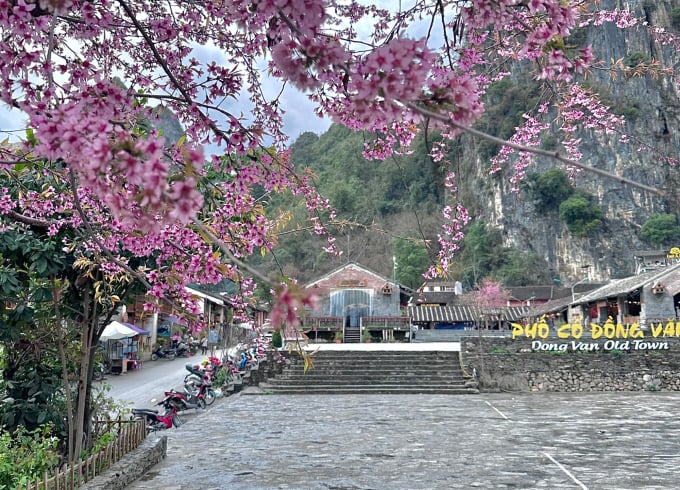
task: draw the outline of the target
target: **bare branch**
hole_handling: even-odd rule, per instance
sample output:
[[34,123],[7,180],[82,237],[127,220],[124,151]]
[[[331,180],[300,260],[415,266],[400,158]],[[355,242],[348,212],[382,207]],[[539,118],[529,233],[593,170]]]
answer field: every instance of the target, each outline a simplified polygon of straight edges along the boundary
[[610,172],[583,164],[577,161],[568,158],[556,151],[549,151],[538,148],[526,146],[510,142],[456,122],[447,116],[427,110],[413,103],[408,103],[407,107],[425,116],[445,123],[462,130],[472,135],[522,152],[526,152],[551,158],[566,164],[601,176],[662,197],[667,197],[667,191],[640,183],[624,177],[615,175]]

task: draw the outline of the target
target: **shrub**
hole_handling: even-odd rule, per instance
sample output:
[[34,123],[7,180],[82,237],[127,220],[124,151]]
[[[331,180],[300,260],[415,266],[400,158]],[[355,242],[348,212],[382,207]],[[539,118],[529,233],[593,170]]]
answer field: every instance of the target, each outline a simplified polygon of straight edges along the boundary
[[666,244],[670,245],[675,244],[680,241],[680,227],[674,214],[654,214],[644,223],[641,229],[640,235],[642,239],[656,246]]
[[680,7],[676,7],[671,10],[671,24],[674,28],[679,29],[680,29]]
[[642,64],[647,63],[650,58],[646,53],[640,52],[633,52],[629,54],[624,58],[624,65],[630,68],[635,68]]
[[592,203],[588,195],[583,193],[578,193],[565,200],[559,207],[560,218],[564,221],[570,231],[574,236],[582,238],[587,236],[602,224],[602,212],[600,208]]
[[536,208],[542,212],[546,212],[559,209],[560,206],[574,191],[568,176],[563,169],[553,168],[540,175],[534,174],[530,176],[528,183],[529,194],[536,206]]
[[279,330],[275,330],[272,335],[272,346],[275,348],[281,348],[283,345],[283,340],[281,334]]
[[11,435],[4,427],[0,427],[0,489],[13,489],[37,478],[42,476],[45,471],[49,472],[58,466],[59,460],[56,450],[58,439],[51,434],[54,428],[50,423],[40,428],[29,431],[21,425]]

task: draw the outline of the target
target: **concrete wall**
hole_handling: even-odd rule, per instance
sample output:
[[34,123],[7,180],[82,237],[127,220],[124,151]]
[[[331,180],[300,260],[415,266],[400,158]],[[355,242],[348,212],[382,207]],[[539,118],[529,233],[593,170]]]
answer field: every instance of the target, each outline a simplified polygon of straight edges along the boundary
[[645,325],[652,321],[657,321],[661,319],[676,318],[676,312],[674,306],[674,300],[673,296],[667,293],[661,294],[655,294],[651,291],[653,285],[649,284],[643,288],[641,295],[642,301],[642,306],[640,316],[640,324]]
[[[465,340],[461,346],[461,355],[463,364],[469,373],[476,372],[481,390],[529,392],[588,392],[611,391],[680,391],[680,338],[643,339],[636,344],[618,344],[624,348],[604,349],[607,339],[596,341],[587,340],[572,345],[573,340],[551,340],[549,345],[566,346],[565,351],[556,350],[544,351],[531,350],[538,346],[528,339],[484,338]],[[599,350],[592,350],[595,345],[599,346]],[[647,348],[653,346],[660,348]]]

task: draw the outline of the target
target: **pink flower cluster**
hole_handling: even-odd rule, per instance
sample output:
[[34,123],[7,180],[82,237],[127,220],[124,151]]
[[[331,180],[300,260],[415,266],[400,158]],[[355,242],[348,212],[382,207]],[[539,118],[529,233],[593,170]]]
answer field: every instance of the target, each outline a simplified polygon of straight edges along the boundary
[[[510,139],[510,143],[515,143],[527,147],[539,147],[541,140],[541,134],[551,126],[547,123],[542,122],[538,119],[528,114],[524,114],[525,123],[521,127],[517,128],[515,133]],[[529,152],[525,151],[520,151],[518,157],[513,163],[514,171],[510,179],[513,192],[519,192],[519,185],[526,175],[526,169],[531,164],[533,155]],[[508,146],[503,146],[498,155],[491,159],[492,166],[490,170],[491,174],[501,170],[502,166],[509,162],[511,156],[515,153],[514,149]],[[547,104],[543,103],[538,112],[542,115],[546,114],[548,109]]]
[[362,128],[373,128],[377,124],[400,118],[406,105],[419,99],[434,60],[434,54],[428,49],[425,39],[415,40],[400,38],[393,41],[370,52],[366,57],[359,61],[348,85],[347,90],[351,97],[351,116]]
[[270,313],[269,319],[274,328],[287,328],[300,326],[299,318],[303,313],[306,308],[314,308],[318,298],[310,292],[294,283],[290,284],[282,284],[275,292],[276,301]]
[[[451,120],[464,126],[471,126],[483,114],[483,104],[480,99],[481,92],[476,78],[470,73],[458,73],[439,67],[433,70],[432,76],[428,79],[427,86],[429,96],[423,102],[425,106],[433,105],[435,107],[440,107],[447,112]],[[443,122],[433,121],[435,127],[444,128],[448,138],[455,138],[462,130],[458,128],[449,126]]]
[[324,82],[333,81],[337,78],[336,72],[342,71],[348,65],[349,55],[337,40],[329,37],[319,37],[315,38],[305,37],[300,39],[294,38],[288,38],[277,43],[271,50],[272,59],[271,68],[279,75],[289,80],[302,90],[306,90],[320,88]]
[[[98,82],[79,97],[61,104],[55,109],[33,113],[31,120],[38,143],[31,151],[51,161],[61,160],[68,163],[68,168],[76,173],[82,185],[100,195],[111,210],[121,221],[146,231],[158,230],[166,221],[190,222],[201,207],[203,198],[196,188],[196,180],[190,177],[170,181],[170,163],[164,139],[150,135],[146,138],[135,135],[110,121],[120,121],[135,117],[135,112],[128,116],[119,109],[126,106],[126,94],[115,84]],[[192,175],[204,164],[202,147],[186,144],[181,148],[175,148],[174,161],[190,170],[185,174]]]
[[522,4],[511,0],[477,0],[463,9],[463,16],[468,27],[472,29],[484,30],[489,26],[493,26],[501,35],[503,48],[498,51],[503,55],[518,60],[524,59],[535,60],[543,59],[544,66],[539,75],[540,79],[571,81],[570,71],[576,69],[581,72],[592,60],[586,52],[577,57],[577,61],[570,61],[564,51],[555,41],[567,37],[578,24],[579,14],[577,2],[557,0],[531,0]]
[[[438,235],[438,240],[440,247],[437,257],[437,263],[429,267],[423,277],[427,279],[446,276],[454,260],[455,255],[460,249],[462,241],[464,237],[464,227],[470,222],[470,217],[467,210],[462,203],[458,202],[453,206],[448,205],[444,207],[442,214],[445,220],[443,227],[443,232]],[[457,189],[454,183],[455,179],[455,174],[451,171],[446,177],[445,186],[455,200]]]
[[[221,277],[240,279],[240,270],[221,253],[238,258],[273,247],[272,222],[254,197],[254,189],[303,195],[314,233],[328,236],[326,221],[336,218],[329,202],[317,193],[307,175],[297,175],[284,154],[283,111],[278,95],[267,97],[262,86],[261,57],[269,57],[269,73],[307,92],[321,114],[354,128],[379,133],[364,149],[365,157],[379,159],[408,152],[422,121],[443,131],[444,140],[432,146],[432,159],[446,166],[447,143],[483,114],[482,95],[490,82],[507,70],[507,61],[524,60],[536,62],[538,79],[551,81],[562,101],[557,104],[566,151],[579,158],[576,126],[607,134],[621,130],[623,121],[614,117],[589,93],[564,88],[594,62],[591,48],[568,48],[563,41],[578,24],[612,22],[623,28],[637,25],[630,11],[602,12],[575,0],[481,0],[435,3],[418,0],[397,10],[330,0],[232,0],[201,2],[29,0],[0,0],[0,101],[25,112],[32,132],[21,149],[2,154],[8,168],[30,157],[53,167],[55,198],[29,192],[15,202],[7,191],[0,195],[0,213],[15,210],[50,221],[50,234],[65,226],[92,228],[94,236],[66,245],[92,255],[116,257],[102,265],[108,272],[121,274],[129,254],[156,260],[145,273],[155,296],[173,298],[193,308],[182,287],[190,280],[217,282]],[[443,215],[448,221],[440,238],[439,265],[429,273],[448,270],[469,217],[457,198],[452,173],[446,182],[451,197]],[[159,103],[175,113],[187,131],[182,143],[173,144],[148,126],[155,116],[150,107]],[[527,116],[512,142],[534,147],[547,124],[541,111]],[[275,314],[282,323],[307,301],[291,287],[284,287]],[[427,38],[412,40],[411,24],[427,16],[445,21],[438,34],[434,22]],[[218,236],[220,251],[189,226],[196,219]],[[231,114],[227,101],[247,99],[252,108],[248,114]],[[514,185],[524,176],[529,154],[520,153],[515,164]],[[201,145],[217,145],[224,154],[205,159]],[[658,39],[678,44],[667,33],[649,28]],[[506,147],[495,162],[497,167],[511,160]],[[325,250],[339,253],[331,236]],[[234,304],[245,305],[246,292]],[[358,35],[368,25],[369,35]],[[204,206],[204,194],[212,206]]]
[[592,47],[578,49],[578,55],[571,60],[566,56],[565,52],[559,49],[555,49],[549,52],[545,61],[545,64],[537,79],[551,80],[569,82],[573,80],[573,73],[583,74],[595,59],[592,52]]

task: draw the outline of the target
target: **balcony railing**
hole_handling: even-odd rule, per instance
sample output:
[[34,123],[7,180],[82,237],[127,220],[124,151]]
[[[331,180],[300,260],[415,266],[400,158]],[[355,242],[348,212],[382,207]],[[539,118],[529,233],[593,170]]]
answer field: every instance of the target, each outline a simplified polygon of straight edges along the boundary
[[372,317],[361,317],[361,324],[362,328],[375,329],[410,330],[410,318],[401,316],[397,317],[389,316],[374,316]]
[[[393,330],[409,330],[410,326],[410,317],[397,316],[374,316],[372,317],[360,317],[360,323],[361,327],[376,330],[380,329]],[[337,316],[308,316],[301,319],[301,324],[304,329],[323,331],[342,331],[345,318]]]

